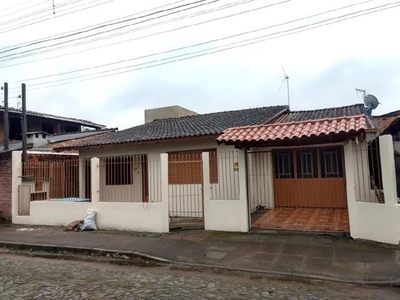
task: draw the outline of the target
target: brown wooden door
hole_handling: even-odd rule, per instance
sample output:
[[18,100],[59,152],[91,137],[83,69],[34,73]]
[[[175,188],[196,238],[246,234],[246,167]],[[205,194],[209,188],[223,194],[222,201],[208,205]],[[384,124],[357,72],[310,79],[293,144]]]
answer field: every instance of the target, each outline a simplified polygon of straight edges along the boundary
[[334,208],[347,208],[346,183],[344,175],[343,156],[343,151],[342,147],[328,147],[330,148],[308,149],[294,150],[274,151],[274,197],[275,207]]

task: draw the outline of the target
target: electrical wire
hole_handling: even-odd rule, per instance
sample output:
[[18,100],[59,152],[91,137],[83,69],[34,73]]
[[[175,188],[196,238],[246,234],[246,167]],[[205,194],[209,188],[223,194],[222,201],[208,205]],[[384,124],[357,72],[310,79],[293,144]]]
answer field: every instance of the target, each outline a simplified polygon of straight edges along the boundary
[[[27,1],[19,3],[15,5],[2,9],[2,11],[3,13],[8,10],[18,7],[22,5],[24,5],[34,1],[38,1],[36,0],[27,0]],[[22,11],[28,9],[29,8],[33,6],[31,6],[27,8],[25,6],[24,10],[23,8]],[[22,10],[20,9],[18,9],[18,13],[19,12]],[[47,2],[47,0],[46,0],[41,3]],[[8,15],[6,15],[1,16],[4,17]],[[34,6],[35,6],[39,5],[37,4],[35,5]]]
[[[12,28],[0,31],[0,35],[2,33],[6,33],[11,32],[17,29],[24,28],[24,27],[40,23],[51,19],[55,19],[63,16],[72,14],[77,12],[81,12],[90,8],[91,8],[106,4],[115,1],[113,0],[108,0],[97,4],[93,4],[93,5],[82,8],[83,7],[76,9],[75,8],[78,6],[67,9],[66,9],[60,12],[63,13],[63,12],[65,13],[61,15],[59,11],[56,15],[51,14],[51,17],[42,19],[42,17],[31,20],[28,20],[32,23],[25,23],[15,25],[18,27],[12,27]],[[86,3],[85,4],[85,5],[96,2],[102,0],[96,0]],[[36,20],[38,21],[32,22],[30,21]],[[68,10],[74,9],[76,10],[74,10],[70,11]]]
[[[11,26],[14,21],[21,21],[22,19],[30,17],[44,13],[47,13],[48,11],[52,11],[53,8],[51,7],[47,7],[49,8],[42,8],[42,9],[27,13],[28,14],[18,16],[13,19],[4,20],[4,21],[0,23],[0,26],[4,24],[10,25],[11,23]],[[58,5],[58,7],[62,7],[66,6],[79,2],[84,1],[82,0],[76,0],[74,1],[69,1]],[[30,7],[33,7],[41,5],[46,3],[48,2],[47,0]],[[19,13],[22,11],[18,11],[13,14],[17,13]],[[30,8],[27,8],[23,10],[26,10]],[[4,17],[5,16],[2,16],[2,20]]]
[[232,35],[214,39],[194,44],[176,48],[160,52],[157,52],[138,57],[118,61],[100,65],[93,67],[82,68],[77,70],[71,71],[55,74],[26,79],[18,82],[30,81],[35,80],[42,79],[50,77],[59,76],[73,73],[80,72],[92,69],[100,68],[104,67],[136,60],[150,57],[157,56],[169,53],[197,47],[234,38],[240,37],[246,35],[263,31],[274,28],[309,19],[314,18],[321,15],[342,10],[350,6],[346,6],[330,10],[300,18],[271,25],[264,27],[255,29],[250,31],[246,31]]
[[[224,45],[174,56],[133,65],[100,72],[72,77],[46,82],[31,84],[34,88],[29,90],[35,90],[68,84],[112,76],[139,70],[146,69],[181,61],[234,49],[262,42],[267,40],[271,40],[298,33],[329,25],[351,19],[386,10],[395,8],[400,6],[400,1],[393,3],[374,7],[323,20],[289,29],[276,32],[261,36]],[[78,80],[73,80],[84,76],[95,76]],[[110,74],[100,75],[107,72],[115,72]]]
[[[170,8],[161,10],[136,17],[130,18],[125,20],[117,21],[110,23],[101,25],[88,29],[82,30],[72,33],[48,39],[44,39],[27,44],[23,46],[16,47],[6,50],[0,51],[0,54],[3,53],[19,49],[21,48],[35,45],[48,42],[71,37],[77,35],[93,31],[99,29],[120,24],[131,21],[144,18],[165,12],[196,4],[207,1],[205,0],[198,0],[193,2],[184,4]],[[215,0],[206,4],[219,1],[221,0]],[[110,30],[113,31],[119,29],[119,28]],[[36,48],[31,51],[38,49],[42,48]]]
[[[215,8],[201,11],[196,13],[183,16],[160,22],[136,28],[134,30],[130,30],[125,33],[130,33],[139,31],[165,24],[183,20],[189,18],[193,17],[230,8],[234,6],[245,4],[249,2],[256,1],[254,0],[242,0]],[[1,66],[2,69],[23,64],[27,64],[56,58],[62,57],[85,52],[97,49],[118,45],[123,43],[137,41],[131,38],[126,40],[115,42],[110,43],[105,45],[97,45],[93,47],[81,50],[70,52],[64,54],[53,56],[17,63],[6,65]],[[204,22],[209,22],[232,16],[238,14],[230,15],[206,21]],[[187,26],[172,29],[175,30],[187,28]],[[147,37],[153,36],[154,34],[140,37],[140,39]],[[199,25],[205,23],[203,22],[200,23],[192,24],[194,26]],[[21,56],[14,59],[24,58],[29,56]],[[83,43],[79,44],[73,44],[76,46],[82,45]],[[155,34],[162,34],[164,32],[159,32]],[[368,0],[373,1],[375,0]]]
[[90,28],[91,28],[105,24],[107,24],[110,22],[120,20],[134,16],[140,14],[150,12],[150,11],[158,9],[186,1],[187,0],[180,0],[175,2],[166,4],[152,8],[148,9],[132,14],[107,21],[99,23],[92,25],[86,26],[76,30],[68,31],[38,39],[33,40],[14,45],[8,46],[1,48],[0,47],[0,52],[2,52],[10,48],[18,47],[27,46],[36,42],[43,40],[43,39],[50,40],[63,35],[68,35],[79,30],[84,30]]
[[[197,23],[193,23],[189,25],[183,26],[146,35],[124,41],[122,42],[135,41],[146,38],[175,31],[216,21],[254,11],[271,7],[276,5],[280,5],[292,1],[290,0],[284,0],[282,1],[273,3],[252,9],[250,9],[229,15],[203,21]],[[65,43],[60,43],[59,47],[55,49],[51,48],[46,50],[47,46],[41,47],[45,49],[37,53],[30,53],[31,49],[23,52],[24,53],[29,53],[21,56],[22,51],[16,54],[12,54],[0,57],[0,62],[9,61],[16,59],[24,58],[29,56],[41,54],[54,51],[61,48],[61,49],[69,47],[82,45],[88,43],[95,42],[106,39],[104,37],[92,39],[88,41],[79,42],[69,45],[62,45]],[[133,32],[153,27],[153,25],[136,28],[127,32]],[[126,33],[116,33],[107,38],[115,37]],[[186,17],[182,17],[180,18],[173,19],[173,21],[181,20]],[[116,42],[110,45],[114,45],[123,43],[121,42]],[[141,23],[145,21],[135,23],[137,24]],[[76,51],[79,52],[84,52],[88,50],[83,51]],[[248,1],[243,1],[241,2],[245,3]],[[101,47],[94,47],[93,49]],[[170,15],[175,13],[169,13]],[[169,21],[165,21],[164,24]],[[14,56],[19,54],[20,56]],[[375,1],[373,0],[367,0],[370,1]],[[80,38],[76,40],[83,39]],[[195,13],[194,15],[199,14]],[[222,8],[225,9],[226,7]]]

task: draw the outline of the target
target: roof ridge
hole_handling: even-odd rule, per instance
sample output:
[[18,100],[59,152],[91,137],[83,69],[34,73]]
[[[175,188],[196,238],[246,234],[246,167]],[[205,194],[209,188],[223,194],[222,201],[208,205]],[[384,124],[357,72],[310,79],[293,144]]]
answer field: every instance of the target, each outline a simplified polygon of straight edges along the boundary
[[[243,112],[252,110],[263,109],[268,109],[278,107],[282,107],[282,108],[286,107],[287,108],[289,106],[285,105],[274,105],[270,106],[266,106],[249,108],[232,110],[221,111],[208,113],[201,113],[194,115],[187,116],[173,117],[167,118],[157,119],[151,122],[156,122],[165,120],[176,119],[193,118],[201,116],[207,116],[225,113],[240,112],[244,111]],[[142,125],[137,125],[139,126],[144,125],[146,124],[140,124]]]
[[365,108],[363,104],[361,103],[355,103],[355,104],[340,106],[331,107],[315,109],[303,110],[299,110],[289,111],[289,113],[294,113],[311,112],[322,111],[326,110],[337,109],[341,109],[350,107],[363,106]]
[[70,135],[76,134],[89,133],[94,133],[94,132],[98,133],[112,131],[118,130],[118,128],[116,127],[114,128],[104,128],[92,130],[76,132],[69,132],[61,134],[48,134],[49,137],[56,137]]
[[[91,126],[89,125],[100,127],[104,127],[104,125],[93,122],[89,120],[81,119],[70,117],[61,116],[48,113],[44,113],[36,111],[30,110],[25,111],[28,115],[30,114],[34,116],[41,117],[57,119],[66,120],[72,122],[79,123],[84,126]],[[17,108],[13,107],[8,107],[10,113],[18,113],[22,114],[22,109]],[[0,104],[0,111],[4,110],[4,106]]]

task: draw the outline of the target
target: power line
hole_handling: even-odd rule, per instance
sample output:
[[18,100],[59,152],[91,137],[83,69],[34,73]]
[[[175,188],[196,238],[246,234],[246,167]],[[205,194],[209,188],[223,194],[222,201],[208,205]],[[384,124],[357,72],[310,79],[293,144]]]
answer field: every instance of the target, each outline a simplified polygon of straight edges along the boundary
[[[42,8],[39,10],[27,13],[28,14],[18,16],[13,19],[4,20],[0,25],[6,24],[9,25],[13,25],[11,24],[15,21],[21,21],[22,19],[45,13],[52,10],[51,6],[47,8]],[[82,0],[76,0],[74,1],[70,1],[60,4],[59,7],[63,7],[66,6],[79,2],[84,1]],[[48,2],[47,0],[32,6],[24,9],[24,10],[28,10],[30,8],[44,4]],[[20,11],[18,11],[12,14],[18,13],[22,12]],[[13,27],[12,26],[8,26],[11,27]]]
[[22,5],[24,5],[34,1],[38,1],[36,0],[26,0],[28,1],[18,3],[18,4],[11,6],[8,7],[1,10],[4,12],[11,9],[18,7]]
[[[329,10],[304,17],[271,25],[264,27],[255,29],[250,31],[246,31],[232,35],[220,38],[216,38],[211,40],[190,45],[172,49],[160,52],[156,52],[151,54],[146,55],[129,59],[122,60],[110,63],[99,65],[94,67],[90,67],[84,68],[77,70],[60,73],[52,75],[48,75],[44,76],[27,79],[17,82],[22,82],[29,81],[51,77],[64,75],[83,71],[91,69],[99,68],[122,63],[135,60],[141,59],[153,56],[160,55],[183,50],[200,46],[203,46],[212,43],[226,40],[239,37],[245,35],[262,31],[286,25],[297,22],[313,18],[326,14],[334,12],[348,8],[354,6],[354,4]],[[363,3],[368,1],[364,1]]]
[[[163,5],[149,9],[129,15],[104,22],[99,23],[92,25],[91,25],[78,29],[77,30],[85,30],[85,29],[94,27],[109,23],[109,22],[123,19],[137,15],[143,13],[149,12],[153,10],[179,3],[186,1],[184,0],[180,0],[175,2]],[[36,42],[44,39],[51,40],[54,38],[64,35],[67,35],[72,33],[76,31],[76,30],[71,30],[73,31],[69,31],[57,34],[40,39],[33,40],[10,46],[5,46],[7,47],[0,48],[1,53],[5,50],[9,49],[10,48],[18,47],[27,46]]]
[[[55,19],[63,16],[71,14],[76,12],[80,12],[88,9],[112,2],[115,0],[107,0],[100,3],[91,5],[92,6],[87,6],[83,8],[81,7],[77,9],[74,8],[79,7],[77,6],[67,9],[60,11],[65,13],[61,15],[59,11],[59,13],[55,15],[51,14],[51,17],[45,18],[39,17],[31,20],[25,21],[25,23],[23,23],[15,25],[13,25],[17,27],[6,28],[5,30],[0,31],[0,34],[9,32],[28,26],[40,23],[51,19]],[[97,2],[102,0],[95,0],[84,4],[86,5]],[[76,10],[74,10],[70,11],[68,10],[74,9]],[[32,23],[26,23],[30,21]],[[81,1],[83,0],[78,0]]]
[[[6,68],[14,66],[47,60],[71,55],[85,52],[93,50],[117,45],[128,42],[132,42],[138,39],[149,37],[159,34],[187,28],[188,26],[183,26],[166,31],[159,32],[152,34],[139,37],[141,38],[124,40],[122,41],[114,42],[104,45],[98,45],[93,47],[58,55],[17,63],[12,64],[0,67],[2,68]],[[249,2],[256,1],[254,0],[242,0],[214,8],[179,17],[174,18],[169,20],[163,21],[149,25],[142,26],[126,32],[122,34],[125,34],[135,32],[155,27],[161,25],[175,22],[205,14],[222,10],[230,8],[234,6],[245,4]],[[198,23],[193,23],[189,26],[195,26],[232,16],[237,15],[243,13],[241,12],[213,19]],[[78,46],[86,43],[77,43],[69,46]],[[24,58],[32,55],[23,56],[17,57],[14,59]],[[96,39],[86,42],[95,42],[100,39]],[[45,53],[46,52],[51,52],[49,51],[43,51],[37,54]],[[112,36],[107,38],[112,38],[117,35]],[[261,9],[262,8],[257,8],[253,10]],[[60,47],[61,49],[66,47]],[[58,49],[52,49],[55,51]],[[9,61],[8,59],[3,61]],[[368,0],[373,1],[375,0]]]
[[[6,24],[9,25],[16,21],[21,21],[21,19],[33,16],[47,11],[49,9],[43,9],[42,7],[42,9],[27,13],[28,14],[18,16],[12,19],[8,19],[3,21],[0,25]],[[41,6],[49,1],[46,0],[31,6],[23,8],[25,9],[20,9],[16,11],[6,15],[2,16],[2,20],[9,16],[10,16],[29,10],[29,9],[37,6]]]
[[[290,0],[285,0],[273,3],[252,9],[247,10],[236,13],[230,15],[219,17],[212,19],[184,26],[151,34],[128,40],[132,41],[154,36],[161,34],[172,32],[178,30],[200,25],[222,19],[239,15],[241,14],[250,12],[289,2]],[[10,61],[15,59],[24,58],[30,56],[44,53],[54,51],[58,49],[63,48],[74,46],[82,45],[88,43],[106,39],[103,37],[99,38],[92,39],[88,41],[78,42],[73,44],[60,47],[53,49],[43,50],[38,53],[32,53],[21,56],[17,56],[32,50],[28,50],[23,52],[7,55],[0,58],[0,62],[6,61]],[[117,33],[110,36],[107,38],[111,38],[120,35],[153,27],[153,23],[152,25],[136,28],[132,30],[125,33]],[[181,20],[187,17],[183,17],[170,20],[173,21]],[[139,22],[131,25],[133,25],[146,22],[147,20]],[[161,22],[162,24],[170,23],[170,21]],[[75,40],[80,40],[85,38],[88,36],[79,38]],[[54,46],[54,45],[50,46],[40,47],[46,49],[46,48]],[[167,15],[171,15],[179,12],[172,12]],[[122,42],[117,42],[112,44],[114,45],[118,44]],[[248,1],[243,1],[241,2],[245,3]],[[184,10],[188,10],[191,8],[187,8]],[[62,42],[61,45],[62,45],[66,42]],[[101,48],[100,46],[96,49]],[[77,51],[80,52],[85,52],[83,51]],[[199,13],[195,13],[195,15]],[[375,0],[368,0],[373,1]]]
[[[39,86],[30,90],[35,90],[73,83],[111,76],[154,67],[199,57],[221,52],[254,44],[283,37],[289,35],[291,35],[340,22],[385,10],[392,9],[400,6],[400,1],[354,12],[304,25],[289,29],[276,32],[261,36],[224,45],[174,56],[133,65],[100,72],[61,79],[48,82],[44,82],[30,85],[31,86]],[[79,80],[73,80],[84,76],[96,76],[94,77],[86,78]],[[59,84],[47,85],[57,82],[64,82]],[[107,72],[115,72],[110,74],[100,75]],[[143,67],[136,68],[141,65]]]
[[[23,46],[16,47],[6,50],[0,51],[0,54],[3,53],[19,49],[25,47],[27,47],[51,41],[55,41],[61,39],[72,37],[76,35],[82,34],[103,28],[116,25],[135,20],[141,19],[158,14],[169,11],[196,4],[207,1],[205,0],[198,0],[193,2],[184,4],[170,8],[161,10],[155,12],[124,20],[114,22],[97,26],[89,29],[79,31],[61,36],[56,37],[48,39],[44,39],[27,44]],[[124,27],[115,28],[110,30],[113,31]],[[35,48],[28,51],[32,51],[43,48]],[[209,3],[215,2],[220,0],[215,0]]]

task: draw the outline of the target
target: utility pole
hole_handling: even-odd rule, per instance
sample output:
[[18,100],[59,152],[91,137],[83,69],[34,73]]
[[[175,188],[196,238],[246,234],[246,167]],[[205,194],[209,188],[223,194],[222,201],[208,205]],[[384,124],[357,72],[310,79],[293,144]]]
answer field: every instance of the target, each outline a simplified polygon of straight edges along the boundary
[[3,131],[4,129],[3,148],[4,150],[8,150],[9,148],[9,123],[8,104],[8,84],[9,83],[5,82],[3,87],[4,93],[4,122]]
[[25,83],[22,83],[21,87],[22,89],[22,114],[21,118],[22,126],[22,161],[23,163],[27,162],[27,127],[26,108],[26,87]]

